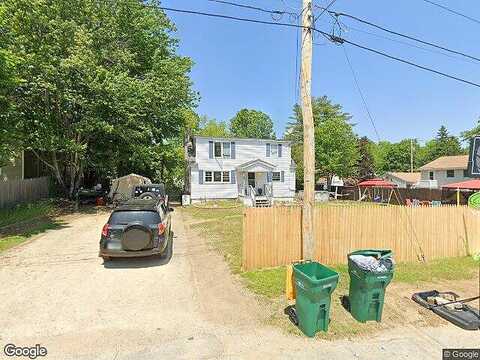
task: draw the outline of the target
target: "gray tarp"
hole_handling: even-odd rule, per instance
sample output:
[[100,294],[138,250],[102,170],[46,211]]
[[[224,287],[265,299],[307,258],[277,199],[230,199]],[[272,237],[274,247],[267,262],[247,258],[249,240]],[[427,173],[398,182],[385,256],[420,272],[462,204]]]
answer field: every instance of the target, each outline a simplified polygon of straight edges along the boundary
[[146,184],[147,185],[152,183],[150,179],[136,174],[130,174],[113,180],[112,181],[111,187],[110,191],[109,196],[112,200],[128,200],[132,195],[132,190],[134,186]]

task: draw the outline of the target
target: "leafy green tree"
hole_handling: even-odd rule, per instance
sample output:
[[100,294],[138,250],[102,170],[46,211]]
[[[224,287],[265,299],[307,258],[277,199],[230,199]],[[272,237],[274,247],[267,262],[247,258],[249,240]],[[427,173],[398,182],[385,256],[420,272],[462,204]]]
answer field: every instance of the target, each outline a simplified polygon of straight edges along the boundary
[[241,109],[230,122],[230,131],[234,137],[247,138],[275,139],[275,134],[273,128],[273,123],[270,117],[266,114],[260,111],[245,109]]
[[226,138],[231,137],[227,124],[224,122],[218,122],[214,119],[210,119],[204,116],[200,119],[200,123],[198,131],[196,133],[197,135],[209,137],[222,137]]
[[[358,141],[356,136],[353,131],[353,125],[350,123],[351,117],[348,113],[343,112],[342,107],[338,104],[334,104],[325,96],[312,99],[314,118],[315,152],[316,178],[323,176],[327,176],[329,184],[333,175],[344,177],[356,176],[359,157]],[[297,181],[300,186],[303,182],[303,121],[300,107],[295,105],[292,120],[287,129],[285,138],[292,141],[292,157],[297,165]]]
[[368,138],[364,136],[358,140],[359,155],[358,168],[358,175],[360,179],[364,179],[373,178],[375,175],[375,170],[373,152],[373,144]]
[[455,136],[449,134],[445,126],[441,126],[437,133],[437,136],[432,140],[427,142],[425,146],[421,152],[421,157],[420,157],[422,165],[434,160],[438,158],[443,156],[447,156],[460,155],[464,153],[459,139]]
[[8,52],[0,48],[0,134],[0,166],[6,164],[21,150],[18,131],[17,123],[12,115],[14,109],[13,102],[10,95],[15,87],[19,80],[15,76],[14,72],[15,68],[15,62],[13,56]]
[[14,106],[13,117],[21,130],[23,147],[32,150],[51,170],[61,188],[71,197],[81,184],[83,175],[87,168],[112,176],[145,168],[152,174],[163,151],[169,151],[169,141],[180,136],[185,120],[182,112],[194,105],[195,98],[188,75],[193,62],[176,54],[177,41],[171,36],[174,27],[154,0],[149,7],[136,0],[97,1],[93,0],[60,0],[47,2],[40,0],[4,0],[1,5],[0,18],[0,51],[10,53],[16,60],[14,74],[21,81],[7,94]]
[[470,130],[465,131],[461,133],[461,136],[462,140],[467,142],[470,141],[471,138],[477,135],[480,135],[480,119],[478,119],[477,122],[476,126]]

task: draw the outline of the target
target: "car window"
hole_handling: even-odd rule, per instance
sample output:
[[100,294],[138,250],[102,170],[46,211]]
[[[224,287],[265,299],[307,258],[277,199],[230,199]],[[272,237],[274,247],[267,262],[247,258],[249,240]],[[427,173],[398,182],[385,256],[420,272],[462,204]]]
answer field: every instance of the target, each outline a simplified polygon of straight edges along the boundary
[[142,222],[146,224],[157,224],[161,222],[160,216],[157,212],[151,211],[117,211],[112,213],[110,219],[109,223],[112,225],[117,225],[126,224],[134,222]]

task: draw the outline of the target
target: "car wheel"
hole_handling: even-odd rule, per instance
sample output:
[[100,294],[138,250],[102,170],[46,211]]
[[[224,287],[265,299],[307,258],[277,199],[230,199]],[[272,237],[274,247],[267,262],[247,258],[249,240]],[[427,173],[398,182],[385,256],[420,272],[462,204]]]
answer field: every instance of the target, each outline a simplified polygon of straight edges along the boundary
[[152,200],[158,197],[153,193],[151,192],[146,192],[144,193],[139,196],[139,199],[150,200]]

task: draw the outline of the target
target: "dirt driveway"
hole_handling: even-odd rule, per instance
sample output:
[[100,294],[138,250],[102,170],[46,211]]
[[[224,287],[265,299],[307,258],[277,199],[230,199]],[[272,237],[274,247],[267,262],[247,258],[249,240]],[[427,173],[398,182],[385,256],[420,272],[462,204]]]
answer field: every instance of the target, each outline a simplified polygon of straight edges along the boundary
[[47,359],[130,359],[134,360],[161,359],[248,359],[269,358],[376,359],[440,359],[443,347],[479,347],[480,333],[465,332],[452,326],[418,330],[413,327],[388,331],[374,337],[353,342],[347,340],[328,342],[287,335],[276,328],[264,325],[265,307],[238,284],[236,279],[231,276],[223,260],[208,248],[200,237],[195,236],[184,224],[181,210],[174,214],[174,254],[169,262],[147,259],[114,261],[105,265],[97,256],[97,245],[100,231],[107,218],[106,214],[88,215],[66,218],[63,228],[49,231],[31,242],[0,255],[0,342],[2,355],[4,346],[10,342],[20,347],[40,344],[48,349]]

